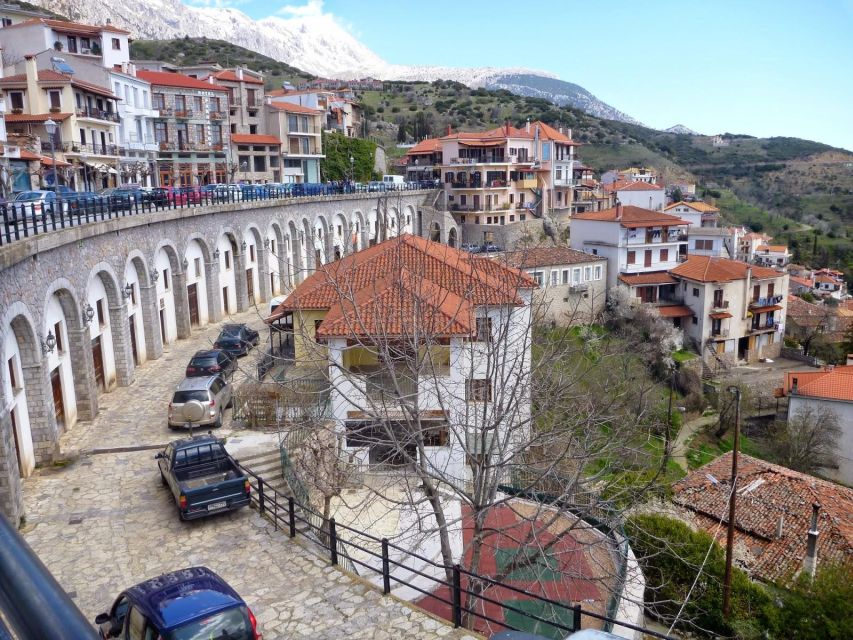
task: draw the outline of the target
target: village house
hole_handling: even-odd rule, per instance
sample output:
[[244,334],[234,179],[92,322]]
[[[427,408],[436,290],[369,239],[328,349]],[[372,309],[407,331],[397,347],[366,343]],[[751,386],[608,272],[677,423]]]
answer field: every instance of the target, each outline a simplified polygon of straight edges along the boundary
[[785,272],[727,259],[704,256],[688,256],[687,260],[669,271],[676,281],[675,296],[692,312],[690,322],[680,324],[686,335],[706,360],[724,359],[730,363],[738,361],[757,362],[762,358],[778,358],[783,342],[787,297],[788,276]]
[[35,7],[31,9],[25,8],[19,5],[7,3],[0,3],[0,28],[4,28],[34,19],[51,19],[48,14],[37,11]]
[[627,183],[638,182],[645,182],[651,184],[657,184],[658,176],[656,169],[645,167],[631,167],[621,170],[612,170],[604,173],[601,178],[601,182],[606,185],[616,182],[623,182]]
[[791,259],[791,255],[786,245],[781,245],[759,244],[755,249],[753,259],[756,264],[768,266],[786,266]]
[[[460,483],[470,478],[469,456],[490,455],[490,443],[472,443],[468,425],[476,423],[476,415],[497,410],[497,402],[513,402],[506,414],[513,423],[500,423],[493,437],[497,443],[506,429],[518,429],[529,412],[529,392],[516,381],[530,374],[531,296],[537,285],[529,276],[490,259],[482,258],[406,233],[330,263],[300,283],[267,321],[292,326],[294,341],[294,366],[283,380],[324,380],[329,392],[323,415],[329,416],[343,440],[345,455],[361,468],[402,469],[421,461],[447,482]],[[408,436],[395,444],[390,434],[398,432],[425,438],[422,454]],[[512,368],[511,380],[504,374]],[[414,421],[417,433],[410,433]]]
[[596,179],[592,169],[582,165],[577,159],[573,168],[573,196],[572,215],[590,211],[600,211],[615,206],[615,195],[605,190],[603,185]]
[[286,102],[268,102],[265,109],[267,133],[280,139],[282,143],[282,182],[291,183],[313,183],[320,182],[320,162],[323,157],[322,139],[323,111]]
[[229,173],[235,169],[229,146],[229,133],[224,122],[226,118],[223,108],[228,90],[209,81],[204,81],[178,73],[144,70],[138,70],[136,76],[151,84],[152,98],[152,107],[159,113],[153,124],[154,140],[158,146],[157,171],[159,184],[163,186],[191,186],[229,182]]
[[597,321],[604,310],[606,301],[607,261],[603,256],[597,256],[563,246],[543,246],[505,253],[496,259],[524,271],[534,279],[539,286],[533,297],[533,311],[535,320],[539,323],[552,323],[558,325],[569,325],[586,324]]
[[325,131],[340,133],[348,137],[357,137],[363,128],[363,118],[361,106],[353,98],[351,92],[341,90],[333,91],[313,89],[297,90],[285,88],[268,91],[266,95],[275,103],[286,102],[318,110],[324,112],[323,127]]
[[695,228],[704,227],[718,227],[720,222],[720,211],[717,207],[701,201],[690,201],[692,202],[679,201],[666,206],[664,212],[677,216],[689,222],[691,229],[691,235]]
[[440,140],[435,138],[428,138],[419,142],[409,149],[403,160],[407,181],[441,180],[442,153],[442,145]]
[[826,268],[814,271],[814,283],[815,281],[814,293],[822,297],[831,297],[839,300],[845,297],[846,293],[846,284],[843,272],[836,270]]
[[[813,576],[822,566],[853,566],[853,489],[836,484],[740,453],[738,458],[737,497],[734,537],[734,559],[752,578],[785,587],[802,573]],[[720,544],[725,544],[728,519],[728,497],[731,490],[731,451],[695,470],[673,485],[673,501],[690,512],[696,525],[716,538]],[[814,540],[815,554],[808,554],[810,537]]]
[[737,259],[741,261],[753,263],[756,253],[757,247],[761,245],[767,245],[772,237],[762,233],[752,232],[747,231],[740,235]]
[[630,182],[626,181],[618,181],[604,186],[604,191],[615,196],[616,200],[626,206],[634,206],[655,211],[662,211],[666,201],[665,192],[663,186],[640,180]]

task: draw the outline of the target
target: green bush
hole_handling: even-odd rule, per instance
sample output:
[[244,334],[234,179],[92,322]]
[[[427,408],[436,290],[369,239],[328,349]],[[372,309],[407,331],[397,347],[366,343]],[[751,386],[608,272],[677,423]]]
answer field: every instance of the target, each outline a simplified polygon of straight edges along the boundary
[[791,589],[777,594],[782,604],[777,613],[777,626],[780,631],[777,636],[797,640],[839,640],[853,638],[853,570],[849,567],[826,566],[820,569],[813,583],[805,576],[801,576]]

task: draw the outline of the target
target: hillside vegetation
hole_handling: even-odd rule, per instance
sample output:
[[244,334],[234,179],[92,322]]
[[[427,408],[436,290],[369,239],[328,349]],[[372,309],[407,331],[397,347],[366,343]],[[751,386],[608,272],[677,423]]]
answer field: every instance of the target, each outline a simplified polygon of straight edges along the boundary
[[[853,283],[853,153],[808,140],[785,137],[764,139],[724,133],[728,146],[714,146],[711,137],[664,132],[629,123],[599,118],[574,108],[558,106],[542,98],[518,96],[505,90],[473,89],[454,81],[422,82],[386,82],[383,91],[358,92],[374,140],[385,147],[390,161],[406,152],[396,144],[445,134],[446,128],[476,130],[495,127],[507,121],[522,127],[527,120],[542,120],[554,126],[572,130],[572,137],[583,144],[578,153],[583,162],[597,170],[637,165],[653,166],[668,180],[687,180],[697,182],[699,194],[717,203],[726,219],[773,235],[777,242],[790,244],[796,261],[844,269]],[[240,65],[268,74],[267,86],[280,86],[283,80],[295,82],[308,76],[298,70],[251,51],[221,41],[189,38],[167,41],[135,41],[132,50],[133,57],[159,59],[179,64],[191,64],[214,59],[224,66]]]

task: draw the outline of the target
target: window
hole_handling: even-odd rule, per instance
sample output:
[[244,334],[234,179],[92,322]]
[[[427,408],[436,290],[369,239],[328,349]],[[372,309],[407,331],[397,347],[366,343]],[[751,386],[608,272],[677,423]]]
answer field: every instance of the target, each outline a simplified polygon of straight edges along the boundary
[[471,402],[491,402],[492,398],[491,379],[468,379],[466,382],[466,401]]
[[224,258],[225,266],[226,270],[231,268],[231,253],[228,249],[224,253]]
[[99,299],[96,303],[97,316],[98,320],[99,326],[104,327],[106,324],[106,316],[104,308],[104,299]]
[[121,43],[119,38],[113,38],[111,39],[112,45],[112,49],[115,50],[121,50]]
[[201,258],[196,257],[194,260],[194,267],[195,277],[200,278],[201,276]]
[[[322,323],[322,319],[316,319],[318,320],[314,320],[314,324],[315,340],[319,342],[318,331]],[[319,264],[319,260],[317,263]]]
[[132,282],[131,287],[131,296],[130,294],[131,305],[134,306],[137,304],[136,293],[137,284]]
[[169,275],[169,271],[168,269],[164,269],[162,273],[163,277],[164,289],[168,291],[170,288]]
[[627,254],[627,264],[635,264],[636,260],[636,252],[634,251],[628,251]]
[[174,107],[176,111],[186,112],[186,96],[179,94],[174,96]]
[[163,121],[154,121],[154,132],[155,142],[162,143],[168,143],[168,132],[167,123]]
[[584,268],[584,281],[589,281],[592,279],[591,275],[592,271],[592,267],[588,266]]
[[209,97],[209,107],[210,111],[216,112],[220,111],[221,102],[219,97]]
[[152,93],[152,100],[153,101],[152,108],[154,109],[166,109],[165,95],[161,93]]
[[775,283],[772,282],[768,284],[767,297],[772,297],[774,296],[775,288]]
[[559,274],[557,270],[552,270],[551,273],[551,279],[550,284],[551,286],[555,286],[558,284],[558,280]]
[[539,286],[543,286],[543,272],[539,271],[537,271],[532,273],[532,275],[534,279]]
[[255,247],[252,243],[250,246],[249,244],[249,258],[250,262],[254,262],[255,260]]
[[184,149],[188,148],[189,137],[188,132],[188,126],[186,122],[180,122],[175,125],[175,130],[178,144],[180,149]]
[[475,341],[479,342],[492,343],[492,318],[476,318],[476,332]]
[[9,92],[11,109],[24,109],[23,96],[23,92],[18,91]]
[[666,262],[669,260],[668,257],[668,249],[661,249],[660,252],[660,261],[662,262]]
[[594,270],[595,276],[595,280],[599,280],[602,278],[602,274],[603,270],[601,265],[596,265]]
[[210,134],[211,143],[217,145],[222,144],[222,129],[221,125],[212,125],[210,128]]
[[137,87],[133,87],[132,90],[132,102],[133,106],[140,107],[144,106],[140,104],[139,99],[139,91]]
[[699,297],[699,289],[694,287],[692,290],[692,295],[695,297]]
[[581,277],[581,269],[579,268],[574,268],[572,271],[572,283],[577,285],[580,281]]
[[692,319],[692,324],[694,325],[698,325],[698,318],[695,316],[693,316]]
[[569,280],[569,270],[567,269],[563,269],[562,272],[562,284],[568,284]]
[[65,352],[63,339],[63,335],[62,330],[63,326],[61,321],[54,324],[53,332],[56,339],[56,352],[61,355]]
[[61,108],[61,92],[58,90],[49,90],[49,98],[50,108],[55,109]]
[[446,424],[442,424],[435,426],[426,426],[423,430],[423,442],[424,446],[447,446],[448,440],[448,428]]
[[754,302],[758,300],[760,297],[760,288],[761,290],[760,284],[754,286],[753,291],[752,301]]
[[196,124],[195,127],[196,141],[200,144],[204,144],[206,139],[205,130],[205,125],[201,124]]
[[644,257],[644,265],[645,267],[649,267],[652,265],[652,261],[653,251],[651,250],[645,250]]
[[200,96],[195,96],[193,99],[193,108],[196,114],[200,114],[204,111],[204,107],[203,98]]

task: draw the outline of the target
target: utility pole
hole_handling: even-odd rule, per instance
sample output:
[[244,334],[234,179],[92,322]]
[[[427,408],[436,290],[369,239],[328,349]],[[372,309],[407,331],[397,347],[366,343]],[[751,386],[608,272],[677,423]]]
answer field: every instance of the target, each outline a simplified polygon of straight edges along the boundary
[[726,390],[735,395],[735,425],[732,457],[731,486],[729,500],[729,509],[726,550],[726,559],[723,590],[723,615],[725,619],[729,618],[733,546],[736,509],[737,473],[740,427],[740,413],[741,391],[739,387],[732,385]]
[[671,455],[671,430],[672,414],[673,394],[675,378],[676,367],[673,365],[670,372],[670,378],[668,400],[668,404],[667,419],[665,435],[665,444],[664,469],[667,466]]

